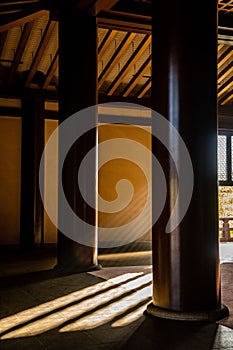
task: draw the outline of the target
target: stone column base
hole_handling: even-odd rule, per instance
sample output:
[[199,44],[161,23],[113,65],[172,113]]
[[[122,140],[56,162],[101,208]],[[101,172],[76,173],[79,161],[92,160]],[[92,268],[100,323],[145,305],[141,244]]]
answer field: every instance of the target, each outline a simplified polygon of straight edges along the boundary
[[103,269],[101,268],[103,267],[99,264],[98,264],[87,267],[73,266],[72,267],[69,265],[58,265],[54,266],[54,271],[59,275],[65,275],[81,273],[90,272]]
[[224,305],[221,306],[221,308],[214,310],[195,312],[189,311],[191,312],[176,311],[164,309],[156,306],[152,303],[148,304],[146,312],[151,315],[156,317],[173,320],[190,321],[217,321],[228,316],[229,312],[228,308]]

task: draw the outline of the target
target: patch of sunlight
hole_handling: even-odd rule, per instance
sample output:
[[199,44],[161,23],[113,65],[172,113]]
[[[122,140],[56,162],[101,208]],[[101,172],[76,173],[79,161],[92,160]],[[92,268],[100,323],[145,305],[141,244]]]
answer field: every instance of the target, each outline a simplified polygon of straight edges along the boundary
[[[125,291],[122,286],[117,287],[119,283],[126,282],[133,278],[141,276],[144,272],[139,272],[135,273],[127,273],[89,287],[74,292],[39,305],[4,318],[0,320],[0,334],[5,333],[0,338],[1,339],[8,339],[18,337],[25,337],[40,334],[59,326],[72,317],[78,316],[87,310],[89,310],[105,301],[115,297],[116,293],[111,290],[105,292],[105,290],[116,285],[114,291],[118,290],[118,294],[126,292]],[[56,310],[63,308],[62,311],[56,312]],[[135,281],[131,281],[125,284],[127,289],[127,284]],[[96,296],[97,292],[102,294]],[[11,331],[12,328],[18,328],[12,331]],[[71,303],[76,305],[69,306]]]
[[140,318],[143,317],[143,314],[146,309],[148,302],[145,302],[143,305],[138,308],[137,308],[131,312],[126,314],[126,315],[121,318],[113,323],[112,323],[111,327],[115,328],[116,327],[123,327],[128,325],[136,321]]
[[[61,328],[59,332],[67,332],[84,330],[93,329],[113,320],[116,317],[120,317],[121,314],[126,312],[132,308],[136,306],[144,301],[149,303],[152,292],[152,285],[143,288],[139,290],[132,290],[132,294],[123,297],[119,300],[111,302],[108,306],[103,307],[99,310],[93,312],[62,328]],[[137,287],[143,286],[143,285],[148,283],[148,281],[151,281],[151,276],[143,276],[148,278],[146,279],[138,278],[137,281],[138,282]]]
[[103,261],[107,261],[113,259],[119,260],[121,259],[144,258],[151,257],[151,251],[140,251],[138,252],[132,252],[118,253],[120,252],[109,254],[99,254],[98,258]]

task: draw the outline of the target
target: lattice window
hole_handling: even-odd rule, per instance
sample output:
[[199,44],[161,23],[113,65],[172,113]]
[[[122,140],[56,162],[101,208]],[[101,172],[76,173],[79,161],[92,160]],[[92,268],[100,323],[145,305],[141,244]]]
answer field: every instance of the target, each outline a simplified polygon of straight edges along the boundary
[[231,136],[231,180],[233,183],[233,136]]
[[220,132],[218,136],[218,180],[220,185],[224,186],[228,185],[233,186],[233,133],[231,132]]
[[225,135],[221,135],[219,136],[218,137],[218,180],[221,181],[226,181],[227,179],[227,161],[226,152],[227,146],[226,148],[227,142],[227,138]]

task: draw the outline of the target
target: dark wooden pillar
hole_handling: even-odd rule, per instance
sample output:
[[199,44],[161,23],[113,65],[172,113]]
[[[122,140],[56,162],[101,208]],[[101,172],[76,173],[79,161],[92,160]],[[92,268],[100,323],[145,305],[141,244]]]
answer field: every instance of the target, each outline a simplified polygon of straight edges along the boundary
[[[59,119],[60,123],[66,120],[73,114],[86,108],[97,104],[97,31],[96,18],[91,16],[84,12],[80,12],[73,6],[65,1],[61,1],[59,12]],[[78,177],[79,166],[83,158],[91,148],[96,146],[97,142],[96,127],[86,134],[82,135],[71,148],[66,158],[62,172],[63,187],[67,199],[73,211],[82,220],[89,223],[93,228],[93,234],[95,237],[97,233],[96,220],[96,212],[87,205],[79,190]],[[66,233],[58,231],[58,262],[57,269],[67,272],[78,272],[98,268],[97,261],[97,246],[90,246],[82,244],[82,242],[71,239]],[[87,190],[92,191],[94,197],[96,197],[96,174],[93,170],[93,178],[92,188]],[[64,219],[62,205],[59,199],[58,222]],[[93,161],[93,168],[85,171],[90,172],[95,168],[96,157]],[[62,147],[62,138],[58,147]],[[78,230],[74,224],[73,230]],[[85,235],[85,232],[80,232],[81,235]],[[75,232],[71,236],[76,236]]]
[[[148,312],[154,315],[166,318],[183,319],[218,319],[227,314],[227,309],[221,305],[219,255],[218,220],[217,159],[217,1],[208,0],[202,9],[193,1],[189,8],[184,0],[153,1],[152,60],[152,108],[161,114],[177,129],[188,149],[192,161],[194,176],[194,184],[193,193],[190,205],[184,218],[176,229],[170,233],[165,233],[166,226],[170,217],[179,187],[179,181],[174,167],[174,163],[169,154],[158,140],[153,140],[153,151],[163,167],[167,182],[167,197],[165,207],[160,218],[154,226],[152,243],[153,251],[153,303],[148,306]],[[181,149],[175,149],[178,158],[182,163]],[[159,186],[153,177],[153,186]],[[181,198],[180,207],[186,199]],[[170,146],[176,148],[176,143]]]
[[39,188],[39,168],[41,156],[44,148],[44,100],[41,98],[22,98],[22,132],[21,155],[21,201],[20,224],[20,245],[23,250],[32,248],[33,246],[41,244],[43,241],[43,225],[44,211]]

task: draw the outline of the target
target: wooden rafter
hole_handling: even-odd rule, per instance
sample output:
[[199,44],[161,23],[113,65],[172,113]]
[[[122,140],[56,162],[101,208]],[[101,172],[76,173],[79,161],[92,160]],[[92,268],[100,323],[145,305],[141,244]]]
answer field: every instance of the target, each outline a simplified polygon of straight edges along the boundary
[[136,36],[136,33],[127,33],[119,46],[109,61],[105,68],[101,74],[99,78],[98,87],[100,88],[104,82],[106,78],[110,73],[112,69],[124,52]]
[[218,59],[218,69],[232,56],[233,52],[233,48],[231,46],[227,48],[224,52]]
[[219,87],[218,94],[218,98],[220,98],[220,96],[221,96],[226,92],[230,90],[233,85],[233,77],[230,78],[230,79],[226,81],[223,85]]
[[30,8],[40,1],[38,0],[34,0],[36,1],[28,1],[10,2],[2,1],[0,4],[0,14],[6,14],[17,13],[15,12],[30,10]]
[[25,86],[28,87],[29,87],[36,72],[41,59],[44,53],[48,43],[50,39],[57,22],[51,18],[48,23],[45,30],[42,38],[36,53],[33,61],[30,68],[29,74],[27,78]]
[[219,101],[220,105],[224,105],[226,104],[233,99],[233,94],[232,90],[227,94]]
[[223,80],[229,75],[233,73],[233,62],[232,62],[224,68],[218,75],[218,83],[219,83]]
[[138,71],[130,81],[127,85],[125,89],[124,88],[122,95],[124,96],[122,97],[127,97],[129,94],[137,84],[143,75],[151,66],[151,55],[150,55],[143,64]]
[[114,38],[117,32],[116,30],[108,30],[108,31],[104,37],[98,49],[98,60],[100,61],[105,51],[109,45],[110,43]]
[[19,1],[15,0],[10,0],[4,1],[5,0],[1,1],[0,6],[0,7],[5,6],[9,6],[22,5],[26,5],[34,3],[37,3],[41,0],[17,0]]
[[108,95],[112,95],[117,88],[121,83],[124,78],[139,58],[149,45],[151,41],[151,37],[150,35],[146,35],[141,42],[137,48],[125,64],[124,66],[119,73],[106,92]]
[[147,78],[149,79],[144,83],[140,89],[137,94],[137,98],[141,98],[150,90],[152,83],[151,78]]
[[46,75],[45,80],[43,84],[43,89],[46,89],[49,85],[57,68],[58,64],[58,60],[59,58],[58,53],[58,49],[53,59]]
[[16,72],[22,56],[27,42],[31,33],[33,25],[34,25],[34,21],[32,21],[25,24],[17,49],[11,66],[10,71],[7,82],[7,85],[12,85],[14,78],[15,72]]
[[0,34],[0,58],[2,53],[2,52],[5,42],[7,35],[8,32],[6,31],[1,33]]
[[48,13],[49,12],[43,9],[38,9],[38,6],[34,7],[33,5],[31,10],[26,11],[22,11],[15,13],[11,15],[3,16],[6,17],[4,21],[3,19],[1,22],[0,28],[0,32],[3,32],[12,28],[16,26],[20,26],[28,22],[35,20],[35,19]]
[[218,52],[220,52],[220,51],[224,46],[224,44],[218,44]]

